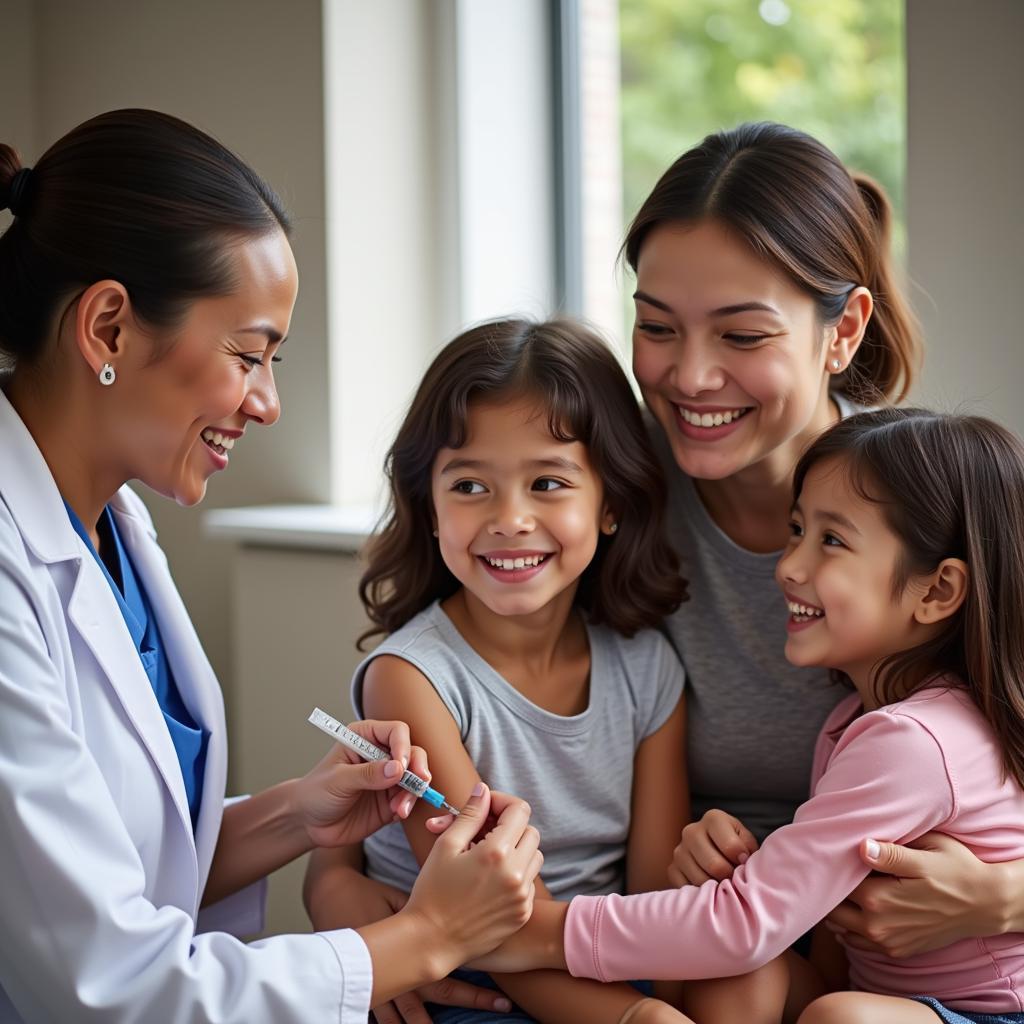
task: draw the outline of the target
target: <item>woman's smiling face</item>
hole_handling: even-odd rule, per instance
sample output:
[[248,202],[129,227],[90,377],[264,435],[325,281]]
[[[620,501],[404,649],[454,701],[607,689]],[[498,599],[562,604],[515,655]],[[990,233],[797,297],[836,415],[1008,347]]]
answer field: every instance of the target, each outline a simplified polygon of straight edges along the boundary
[[297,273],[291,249],[282,231],[275,232],[239,243],[230,251],[236,282],[231,294],[199,299],[191,304],[181,325],[169,333],[166,352],[153,360],[151,343],[134,345],[130,360],[122,364],[110,396],[118,401],[115,417],[121,428],[111,430],[126,479],[139,479],[149,487],[183,505],[193,505],[203,498],[210,475],[227,467],[231,449],[250,423],[271,425],[279,418],[280,409],[272,367],[276,351],[287,333],[297,291]]
[[696,479],[715,480],[732,476],[778,452],[784,454],[788,470],[806,437],[824,427],[829,421],[827,352],[813,299],[755,252],[741,238],[714,220],[694,224],[665,223],[653,229],[643,242],[637,264],[636,319],[633,335],[633,369],[645,400],[666,433],[680,469]]

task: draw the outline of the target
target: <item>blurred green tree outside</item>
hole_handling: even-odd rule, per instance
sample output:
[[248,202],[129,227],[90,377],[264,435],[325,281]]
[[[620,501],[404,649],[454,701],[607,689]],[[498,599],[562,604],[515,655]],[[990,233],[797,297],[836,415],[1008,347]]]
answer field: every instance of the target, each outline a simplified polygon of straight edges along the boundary
[[885,187],[895,207],[897,251],[901,251],[905,142],[904,0],[620,0],[621,104],[625,216],[628,222],[661,174],[677,156],[711,132],[747,121],[774,120],[804,130],[829,146],[852,170],[869,173]]

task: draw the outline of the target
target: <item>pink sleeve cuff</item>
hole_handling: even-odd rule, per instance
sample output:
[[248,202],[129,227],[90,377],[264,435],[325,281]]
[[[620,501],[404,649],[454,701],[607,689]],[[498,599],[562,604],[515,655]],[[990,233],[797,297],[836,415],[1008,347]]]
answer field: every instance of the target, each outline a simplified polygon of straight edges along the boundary
[[600,926],[605,896],[577,896],[570,903],[566,918],[563,941],[567,967],[570,974],[576,977],[583,977],[607,981],[601,969],[598,946]]

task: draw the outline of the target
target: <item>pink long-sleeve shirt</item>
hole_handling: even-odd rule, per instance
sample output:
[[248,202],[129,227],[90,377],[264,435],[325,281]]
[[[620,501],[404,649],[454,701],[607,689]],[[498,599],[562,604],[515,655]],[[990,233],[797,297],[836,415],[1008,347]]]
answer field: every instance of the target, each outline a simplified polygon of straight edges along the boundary
[[[928,688],[902,701],[865,714],[856,695],[842,701],[823,726],[815,753],[811,798],[798,809],[793,822],[770,835],[758,851],[725,882],[631,896],[576,897],[570,905],[563,938],[570,973],[605,981],[638,978],[688,979],[731,976],[749,972],[772,960],[846,898],[868,873],[857,851],[866,836],[903,844],[934,829],[957,839],[983,861],[998,862],[1024,858],[1024,792],[1011,776],[1004,778],[1003,764],[992,730],[964,691],[956,688]],[[897,996],[930,995],[955,1008],[976,1012],[1024,1012],[1024,933],[964,940],[934,952],[898,960],[848,947],[851,988]]]

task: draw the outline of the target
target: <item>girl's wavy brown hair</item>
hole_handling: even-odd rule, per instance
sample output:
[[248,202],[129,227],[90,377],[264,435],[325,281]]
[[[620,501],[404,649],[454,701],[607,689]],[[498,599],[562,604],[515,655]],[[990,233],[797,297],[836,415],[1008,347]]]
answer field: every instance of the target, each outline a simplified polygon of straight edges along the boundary
[[892,582],[895,598],[913,577],[932,573],[945,558],[961,558],[968,567],[968,592],[962,605],[933,639],[882,659],[875,669],[874,690],[882,705],[903,699],[941,675],[955,677],[966,689],[995,732],[1007,772],[1024,787],[1024,522],[1024,444],[1012,432],[984,417],[890,408],[850,416],[819,437],[800,458],[794,476],[794,496],[798,499],[810,469],[825,460],[838,459],[856,493],[881,508],[887,524],[901,542],[903,551]]
[[373,625],[359,640],[395,631],[435,600],[453,595],[461,585],[445,564],[433,535],[432,464],[441,448],[460,448],[465,442],[468,410],[473,402],[498,402],[521,396],[533,399],[547,412],[549,430],[558,441],[583,443],[603,487],[604,499],[619,525],[616,535],[600,537],[596,555],[581,577],[576,600],[594,623],[604,623],[626,636],[657,624],[686,600],[686,584],[679,573],[679,563],[664,534],[665,482],[649,441],[635,397],[615,356],[590,329],[565,318],[536,323],[525,319],[505,319],[481,324],[458,336],[440,352],[426,372],[384,465],[390,488],[390,503],[381,528],[366,550],[368,564],[358,589]]

